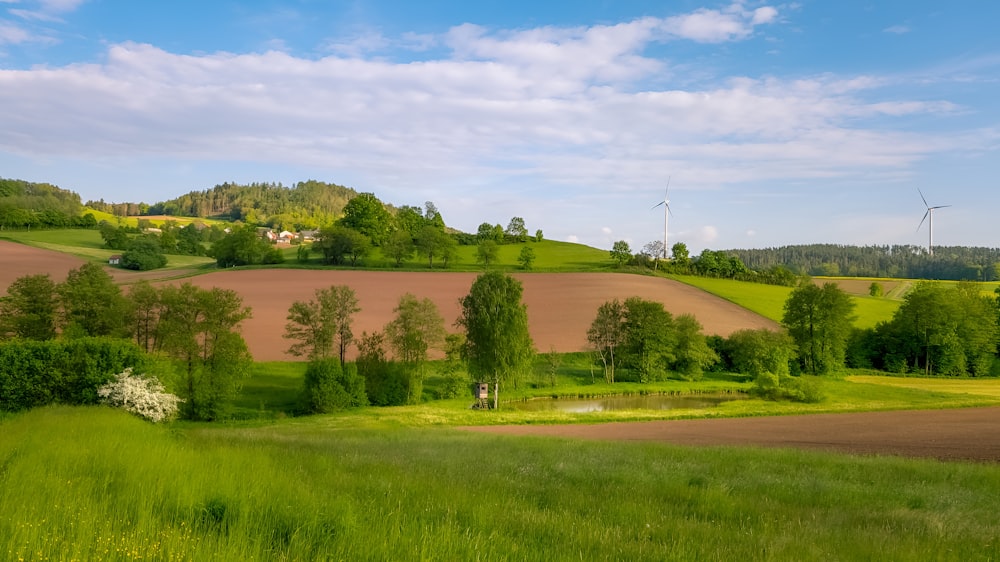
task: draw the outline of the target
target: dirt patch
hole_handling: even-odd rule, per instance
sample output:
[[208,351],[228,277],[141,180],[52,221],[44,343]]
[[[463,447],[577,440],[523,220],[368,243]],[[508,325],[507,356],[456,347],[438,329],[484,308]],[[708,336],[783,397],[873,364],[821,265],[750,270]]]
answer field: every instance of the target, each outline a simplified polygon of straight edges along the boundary
[[[358,296],[361,312],[355,317],[354,334],[379,330],[393,318],[400,296],[407,292],[434,301],[451,331],[459,314],[459,299],[467,293],[477,273],[427,273],[274,269],[269,270],[223,271],[191,278],[191,282],[203,288],[217,287],[236,290],[253,310],[253,318],[243,323],[243,334],[256,360],[273,361],[294,359],[285,353],[290,342],[282,337],[289,307],[294,301],[312,299],[316,289],[343,284],[352,287]],[[729,302],[679,282],[655,277],[609,273],[538,273],[514,275],[523,283],[531,333],[538,351],[572,352],[587,349],[586,334],[600,304],[615,298],[623,299],[635,296],[662,302],[673,315],[692,313],[703,326],[705,333],[726,336],[734,331],[745,328],[778,329],[775,323]]]
[[1000,407],[944,410],[825,414],[745,418],[537,426],[482,426],[461,428],[470,431],[500,434],[629,441],[653,441],[690,446],[751,446],[811,449],[869,455],[885,455],[993,462],[1000,462]]

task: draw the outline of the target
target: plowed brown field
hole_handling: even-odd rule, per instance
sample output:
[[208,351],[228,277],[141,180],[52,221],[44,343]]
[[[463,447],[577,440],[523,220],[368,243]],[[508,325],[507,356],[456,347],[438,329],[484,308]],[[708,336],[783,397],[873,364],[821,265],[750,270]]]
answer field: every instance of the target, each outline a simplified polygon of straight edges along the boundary
[[[256,360],[266,361],[295,359],[285,353],[290,341],[283,338],[288,309],[294,301],[312,299],[316,289],[343,284],[355,289],[362,311],[355,317],[354,330],[356,335],[381,329],[393,318],[393,310],[402,295],[409,292],[420,298],[429,298],[436,303],[450,329],[459,315],[459,299],[467,293],[477,274],[437,272],[417,273],[393,272],[270,269],[221,271],[169,283],[189,281],[203,288],[218,287],[238,291],[254,315],[243,324],[243,334]],[[514,275],[523,283],[531,333],[538,350],[566,352],[586,349],[586,332],[601,303],[616,298],[623,299],[634,296],[662,302],[673,315],[693,314],[703,326],[706,334],[726,335],[743,328],[777,328],[775,323],[740,307],[695,288],[666,279],[627,274],[577,273],[556,274],[537,273]],[[63,282],[68,271],[83,264],[84,260],[60,253],[0,240],[0,288],[6,293],[6,287],[19,276],[38,273],[50,273],[54,281]],[[138,273],[108,268],[119,283],[131,283],[141,278],[156,279],[152,272]]]
[[569,425],[520,425],[469,427],[462,429],[490,433],[626,441],[651,441],[694,446],[755,446],[785,448],[799,448],[869,455],[885,455],[993,462],[1000,462],[1000,407],[946,410],[876,412],[695,420],[681,420]]
[[[285,360],[291,358],[284,353],[290,343],[282,337],[288,309],[293,301],[313,299],[315,289],[341,284],[353,287],[358,297],[361,311],[355,318],[354,331],[357,335],[382,329],[393,316],[393,310],[403,294],[409,292],[420,298],[430,298],[438,307],[448,327],[452,327],[459,314],[459,299],[467,293],[477,273],[428,273],[272,269],[268,270],[222,271],[192,278],[191,282],[199,286],[233,289],[243,296],[244,303],[252,308],[253,318],[243,323],[243,334],[256,360]],[[702,323],[705,333],[723,335],[745,328],[777,328],[775,323],[724,300],[687,285],[659,278],[622,274],[558,273],[515,274],[523,284],[531,334],[538,350],[566,352],[585,350],[586,334],[600,304],[608,300],[636,296],[661,302],[674,315],[691,313]]]

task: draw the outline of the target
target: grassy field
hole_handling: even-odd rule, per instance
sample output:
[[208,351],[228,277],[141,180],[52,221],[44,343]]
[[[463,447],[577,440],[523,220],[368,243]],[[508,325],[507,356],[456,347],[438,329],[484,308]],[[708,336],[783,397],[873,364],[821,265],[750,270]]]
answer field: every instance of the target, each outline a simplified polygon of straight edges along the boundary
[[[106,262],[111,255],[120,254],[121,250],[112,250],[105,247],[103,239],[97,230],[81,229],[61,229],[57,230],[41,230],[21,231],[9,230],[0,232],[0,238],[41,248],[65,253],[89,260]],[[160,270],[199,268],[209,265],[214,265],[215,261],[211,258],[200,256],[178,255],[167,255],[168,265]]]
[[[1000,466],[728,447],[692,448],[650,443],[619,443],[491,436],[454,431],[435,418],[402,408],[403,414],[354,422],[355,413],[286,420],[254,428],[183,424],[158,427],[109,408],[50,407],[0,420],[0,551],[9,560],[305,560],[328,559],[373,560],[818,560],[986,560],[1000,556],[995,498],[1000,494]],[[925,391],[840,381],[913,398]]]
[[[777,322],[782,320],[784,303],[794,288],[731,280],[694,276],[670,275],[671,278],[702,289]],[[872,297],[851,294],[851,297],[856,306],[855,311],[856,316],[855,327],[866,328],[874,327],[877,323],[890,320],[901,303],[900,299],[885,297]]]
[[[617,270],[616,264],[611,260],[609,252],[584,245],[565,242],[544,240],[540,242],[529,242],[521,244],[507,244],[499,246],[497,260],[489,265],[493,269],[498,269],[502,271],[523,271],[522,267],[518,260],[520,253],[524,247],[530,248],[536,256],[531,271],[550,272],[576,272],[609,271]],[[430,269],[427,258],[417,255],[405,261],[401,268],[396,268],[394,260],[382,254],[380,248],[373,248],[371,254],[363,258],[362,267],[369,269],[388,269],[408,271],[425,271]],[[477,246],[457,246],[455,256],[449,262],[447,271],[480,271],[484,268],[477,260]],[[286,260],[285,266],[302,267],[295,258],[299,247],[291,246],[282,250]],[[312,251],[309,262],[305,265],[313,267],[323,266],[320,254]],[[442,271],[443,267],[439,259],[435,258],[434,269]]]

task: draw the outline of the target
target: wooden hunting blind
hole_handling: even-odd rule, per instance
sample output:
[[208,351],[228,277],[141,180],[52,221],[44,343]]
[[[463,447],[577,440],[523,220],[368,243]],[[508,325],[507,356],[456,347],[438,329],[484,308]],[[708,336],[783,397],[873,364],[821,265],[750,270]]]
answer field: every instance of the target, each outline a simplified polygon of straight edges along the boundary
[[484,400],[488,398],[489,388],[489,384],[482,382],[477,382],[475,385],[475,398],[478,400]]

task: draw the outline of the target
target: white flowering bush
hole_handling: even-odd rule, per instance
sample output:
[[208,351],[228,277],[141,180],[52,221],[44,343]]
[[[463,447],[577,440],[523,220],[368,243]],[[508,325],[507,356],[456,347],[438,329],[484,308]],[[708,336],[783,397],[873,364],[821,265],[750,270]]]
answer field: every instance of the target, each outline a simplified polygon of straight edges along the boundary
[[109,382],[98,389],[99,402],[115,407],[119,407],[155,423],[171,419],[177,414],[179,403],[183,401],[173,394],[164,392],[162,384],[154,377],[147,378],[140,375],[133,375],[131,367],[116,375],[114,380]]

